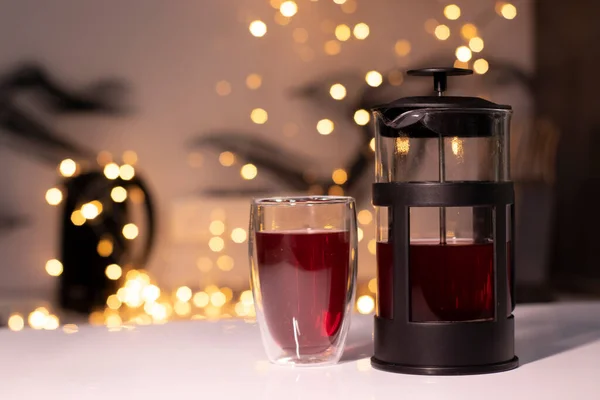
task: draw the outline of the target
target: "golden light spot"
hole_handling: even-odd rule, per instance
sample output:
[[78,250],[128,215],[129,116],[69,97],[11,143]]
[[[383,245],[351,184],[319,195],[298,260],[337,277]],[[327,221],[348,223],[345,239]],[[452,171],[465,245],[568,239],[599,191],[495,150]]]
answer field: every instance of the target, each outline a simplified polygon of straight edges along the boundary
[[358,242],[361,242],[363,240],[364,234],[363,230],[361,228],[357,228],[357,236]]
[[65,334],[70,334],[77,333],[79,330],[77,325],[75,324],[65,324],[62,329]]
[[285,0],[270,0],[270,2],[269,2],[272,7],[278,10],[283,2]]
[[476,37],[478,33],[478,29],[477,28],[474,24],[470,23],[465,23],[461,28],[461,35],[464,39],[468,40],[474,38],[472,37]]
[[43,329],[44,326],[48,317],[48,311],[44,312],[43,310],[37,309],[29,314],[28,319],[28,324],[29,324],[31,328],[38,330]]
[[196,263],[198,269],[202,272],[207,272],[211,270],[212,268],[212,262],[210,258],[206,257],[199,257]]
[[133,281],[137,280],[137,279],[140,274],[140,272],[138,270],[132,269],[133,270],[129,270],[126,275],[126,279],[129,281]]
[[229,82],[225,80],[222,80],[217,82],[215,87],[216,93],[220,96],[226,96],[230,94],[232,90],[232,86]]
[[477,59],[473,64],[473,68],[475,73],[480,74],[485,74],[489,69],[489,64],[487,60],[483,59]]
[[370,71],[366,73],[365,79],[367,84],[372,87],[377,87],[381,85],[383,81],[383,78],[381,74],[377,71]]
[[249,30],[252,35],[256,37],[263,37],[267,32],[267,26],[264,22],[259,20],[256,20],[251,22],[249,26]]
[[220,164],[227,167],[232,166],[235,162],[235,156],[232,152],[226,151],[221,153],[220,154],[218,159]]
[[286,17],[291,17],[295,15],[298,11],[298,7],[296,3],[293,1],[289,0],[283,2],[280,7],[279,10],[282,15]]
[[291,22],[291,18],[283,15],[279,12],[277,12],[274,17],[275,22],[279,25],[283,26],[287,25]]
[[225,245],[224,240],[220,237],[212,237],[209,241],[208,245],[210,249],[214,252],[219,252],[223,250]]
[[469,40],[469,45],[470,49],[474,52],[480,52],[483,50],[484,46],[484,40],[479,37],[474,37]]
[[210,296],[206,293],[202,291],[195,294],[194,293],[193,300],[192,298],[193,304],[197,307],[202,308],[208,305],[210,301]]
[[113,243],[111,239],[109,238],[103,238],[98,242],[97,246],[97,250],[98,254],[102,257],[108,257],[112,254],[113,250]]
[[109,308],[113,310],[116,310],[120,308],[122,304],[121,300],[119,299],[117,295],[113,294],[108,297],[106,303]]
[[261,75],[254,73],[250,74],[246,77],[246,85],[249,89],[254,90],[255,90],[261,87],[262,83],[262,79]]
[[355,12],[357,9],[358,4],[357,3],[355,0],[348,0],[340,6],[343,12],[347,14],[351,14]]
[[253,296],[251,291],[250,290],[246,290],[242,292],[240,296],[240,300],[244,306],[249,306],[253,305]]
[[59,260],[55,259],[51,259],[46,262],[45,267],[46,272],[51,276],[56,277],[61,275],[63,271],[63,265]]
[[400,56],[406,56],[410,53],[411,49],[411,45],[409,41],[404,39],[396,41],[394,49],[397,55]]
[[448,26],[441,24],[436,27],[434,31],[434,34],[438,40],[447,40],[450,36],[450,30]]
[[232,270],[234,266],[234,262],[233,258],[227,255],[223,255],[218,258],[216,262],[219,269],[223,271],[230,271]]
[[335,4],[341,5],[345,3],[347,1],[345,0],[333,0]]
[[104,166],[112,161],[112,156],[110,152],[106,151],[100,151],[97,156],[96,158],[97,162],[100,166]]
[[119,176],[120,171],[119,167],[116,163],[112,162],[107,164],[104,167],[103,172],[106,178],[112,180],[117,179]]
[[248,163],[250,164],[246,164],[241,168],[240,173],[243,179],[247,180],[251,180],[255,178],[256,177],[258,172],[256,166],[253,166],[255,165]]
[[119,186],[115,186],[111,191],[111,199],[115,202],[120,203],[124,202],[127,198],[127,190],[123,187]]
[[332,174],[332,178],[333,182],[339,185],[343,184],[347,181],[348,177],[347,172],[343,169],[335,169]]
[[134,165],[138,162],[138,157],[137,153],[131,150],[128,150],[123,153],[122,158],[123,162],[127,164]]
[[117,328],[121,326],[122,324],[122,320],[120,316],[116,314],[111,314],[113,315],[108,315],[105,320],[105,323],[108,328]]
[[470,49],[466,46],[461,46],[456,49],[456,50],[455,54],[457,59],[458,60],[462,62],[468,62],[472,57],[472,53]]
[[369,144],[370,149],[374,152],[375,150],[375,144],[376,146],[375,138],[372,138]]
[[257,124],[263,124],[267,122],[268,118],[268,114],[265,109],[260,108],[256,108],[254,109],[253,109],[250,116],[252,121]]
[[116,264],[111,264],[105,268],[105,275],[111,280],[118,280],[122,275],[122,270],[120,266]]
[[94,204],[90,202],[85,204],[81,207],[81,212],[84,218],[89,219],[93,219],[97,217],[100,213],[100,211],[98,207]]
[[517,15],[517,11],[516,7],[512,4],[508,3],[505,3],[501,5],[500,10],[500,15],[509,20],[510,20],[514,19]]
[[190,288],[186,286],[182,286],[177,289],[176,294],[177,299],[182,302],[187,302],[191,299],[193,294],[191,289]]
[[359,223],[363,225],[367,225],[371,223],[373,218],[372,213],[368,210],[361,210],[357,215],[357,219]]
[[81,226],[85,223],[86,219],[83,215],[80,210],[75,210],[77,211],[72,212],[71,217],[71,222],[76,226]]
[[425,21],[424,27],[426,32],[430,34],[433,34],[436,28],[439,24],[439,23],[436,19],[430,18]]
[[336,83],[337,84],[333,84],[330,88],[330,94],[333,99],[337,100],[341,100],[345,98],[347,93],[346,88],[342,84]]
[[469,68],[469,64],[468,62],[464,62],[457,60],[456,59],[453,65],[456,68],[460,68],[467,69]]
[[24,319],[21,315],[17,314],[12,314],[9,318],[7,322],[8,328],[12,331],[21,331],[24,327]]
[[370,254],[375,255],[376,253],[376,241],[375,239],[371,239],[368,243],[368,250]]
[[342,41],[346,41],[351,38],[352,33],[351,29],[348,25],[344,24],[341,24],[336,26],[335,31],[335,35],[338,40]]
[[211,293],[210,300],[211,304],[216,307],[222,307],[226,302],[226,295],[219,291],[212,294]]
[[326,54],[331,55],[336,55],[340,53],[341,51],[341,45],[339,41],[335,40],[330,40],[324,43],[324,50]]
[[225,225],[222,221],[218,220],[217,220],[210,222],[209,231],[214,235],[222,235],[225,230]]
[[410,150],[410,142],[409,138],[405,137],[399,137],[401,138],[397,138],[395,143],[396,147],[396,152],[403,155],[407,154]]
[[451,141],[451,149],[453,154],[459,158],[463,156],[463,142],[460,138],[456,137],[454,137]]
[[74,175],[76,173],[77,169],[77,165],[75,161],[71,159],[64,159],[66,160],[62,160],[59,166],[59,171],[62,176],[66,177],[70,177]]
[[62,202],[63,196],[61,190],[57,188],[50,188],[52,189],[48,189],[45,195],[45,198],[48,204],[54,206],[58,205]]
[[49,315],[46,319],[46,320],[44,324],[43,329],[48,330],[55,330],[59,327],[60,323],[59,318],[55,315]]
[[327,119],[323,119],[319,121],[318,122],[316,128],[319,134],[324,135],[328,135],[332,133],[334,129],[334,124],[331,120]]
[[119,175],[123,180],[128,181],[132,179],[135,175],[135,171],[134,167],[128,164],[125,164],[120,167],[119,171]]
[[234,228],[231,233],[231,237],[232,241],[239,244],[245,242],[247,238],[247,233],[245,229],[243,228]]
[[344,191],[343,188],[337,185],[333,185],[329,187],[328,191],[328,195],[333,196],[342,196],[344,195]]
[[353,33],[356,39],[360,40],[364,40],[365,39],[369,36],[370,32],[370,30],[369,26],[365,23],[359,23],[354,26]]
[[233,290],[228,287],[222,287],[220,291],[226,296],[226,301],[229,302],[233,297]]
[[461,12],[460,7],[454,4],[449,4],[451,5],[447,5],[444,9],[444,15],[450,20],[455,20],[459,18],[461,14]]
[[370,296],[368,295],[364,295],[359,297],[356,304],[357,306],[358,312],[361,314],[367,314],[371,313],[374,309],[375,305],[374,299]]
[[376,278],[372,278],[368,283],[368,287],[369,291],[370,291],[375,294],[377,293],[377,280]]
[[188,303],[179,301],[175,303],[174,308],[175,313],[180,316],[184,316],[190,314],[191,312],[191,305]]
[[354,113],[354,119],[355,123],[361,126],[363,126],[368,124],[370,120],[370,114],[367,110],[362,109],[358,110]]
[[138,235],[139,234],[139,230],[137,226],[136,225],[132,223],[128,223],[123,227],[122,232],[123,236],[127,239],[131,240],[135,239]]
[[161,292],[160,288],[159,288],[155,285],[148,285],[142,289],[142,299],[147,303],[151,303],[156,301],[159,299]]

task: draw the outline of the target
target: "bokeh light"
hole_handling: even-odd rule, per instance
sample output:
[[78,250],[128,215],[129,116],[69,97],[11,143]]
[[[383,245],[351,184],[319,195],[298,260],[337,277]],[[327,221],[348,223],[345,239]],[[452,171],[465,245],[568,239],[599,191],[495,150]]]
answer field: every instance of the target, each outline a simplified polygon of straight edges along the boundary
[[447,40],[450,36],[450,30],[448,26],[441,24],[436,27],[434,31],[434,34],[438,40]]
[[319,134],[324,135],[328,135],[332,133],[334,129],[334,124],[331,120],[327,119],[323,119],[319,121],[318,122],[316,128]]
[[288,1],[284,1],[280,6],[279,10],[282,15],[286,17],[291,17],[295,15],[298,11],[298,7],[295,1],[289,0]]
[[229,82],[225,80],[221,80],[216,83],[215,89],[218,95],[221,96],[225,96],[229,95],[232,91],[232,87],[230,83]]
[[360,224],[363,225],[368,225],[372,222],[373,218],[373,217],[372,213],[368,210],[361,210],[357,215],[357,219]]
[[367,110],[362,109],[358,110],[354,113],[354,119],[355,123],[361,126],[363,126],[368,124],[370,120],[370,114]]
[[127,198],[127,191],[124,187],[120,186],[115,186],[111,191],[111,198],[114,202],[119,203],[120,203],[124,202]]
[[341,51],[341,45],[339,41],[335,40],[330,40],[324,43],[324,50],[326,54],[331,55],[336,55],[340,53]]
[[365,77],[366,82],[369,86],[376,87],[380,86],[383,82],[383,78],[381,74],[377,71],[368,71]]
[[466,46],[461,46],[456,49],[456,50],[455,54],[457,59],[458,60],[462,62],[468,62],[472,57],[472,53],[470,49]]
[[352,35],[352,31],[350,27],[345,24],[341,24],[336,26],[335,31],[335,35],[338,40],[343,41],[347,41]]
[[138,235],[139,234],[139,230],[137,226],[136,225],[132,223],[128,223],[123,227],[122,232],[123,236],[127,239],[131,240],[135,239]]
[[219,220],[216,220],[211,222],[209,226],[209,230],[212,235],[218,236],[224,233],[225,229],[225,223]]
[[213,237],[209,240],[208,245],[212,252],[219,252],[223,250],[225,245],[224,240],[220,237]]
[[233,269],[234,265],[234,259],[231,257],[227,255],[223,255],[219,257],[218,258],[216,262],[218,268],[223,271],[230,271]]
[[267,26],[264,22],[259,20],[256,20],[251,22],[249,26],[249,30],[252,35],[256,37],[263,37],[267,32]]
[[232,241],[239,244],[245,242],[247,238],[247,233],[245,229],[243,228],[234,228],[231,233],[231,237]]
[[369,36],[370,32],[370,30],[369,26],[365,23],[360,22],[362,23],[359,23],[354,26],[353,33],[356,39],[360,40],[364,40],[365,39]]
[[250,116],[252,121],[257,124],[264,124],[266,123],[268,119],[268,115],[267,111],[261,108],[256,108],[254,109],[253,109]]
[[449,4],[451,5],[447,5],[444,9],[444,14],[447,19],[452,20],[456,20],[460,17],[461,13],[461,11],[460,7],[455,4]]
[[343,169],[337,169],[333,171],[332,175],[332,179],[336,184],[341,185],[345,183],[347,181],[348,177],[347,172]]
[[59,166],[59,171],[62,176],[66,177],[70,177],[74,175],[76,173],[77,169],[77,165],[75,161],[71,159],[64,159],[66,160],[62,160]]
[[111,280],[118,280],[122,275],[122,269],[119,265],[115,264],[111,264],[106,267],[105,271],[105,275]]
[[396,41],[394,49],[395,49],[395,53],[399,56],[406,56],[410,53],[411,49],[411,45],[409,41],[404,39]]
[[62,192],[60,189],[56,188],[50,188],[52,189],[48,189],[45,195],[45,198],[48,204],[54,206],[58,205],[62,202],[63,196]]
[[56,277],[61,275],[63,271],[63,265],[59,260],[55,259],[51,259],[46,262],[45,267],[46,272],[51,276]]
[[489,69],[489,64],[487,60],[483,59],[478,59],[474,61],[473,66],[474,72],[478,74],[485,74]]
[[469,40],[469,45],[470,49],[474,52],[480,52],[483,50],[484,46],[484,40],[479,37],[474,37]]
[[474,38],[472,37],[476,37],[478,33],[478,29],[477,28],[474,24],[470,23],[465,23],[461,28],[461,35],[464,39],[468,40]]
[[258,174],[257,167],[250,163],[242,166],[240,173],[243,179],[247,180],[251,180],[255,178]]
[[21,331],[24,327],[25,323],[24,319],[21,315],[17,314],[12,314],[9,318],[7,322],[8,328],[12,331]]
[[120,171],[119,167],[116,163],[112,162],[105,165],[103,171],[104,174],[107,179],[114,180],[118,178],[119,176]]
[[341,100],[345,98],[347,93],[345,86],[339,83],[335,83],[337,84],[333,84],[330,88],[330,94],[333,99],[337,100]]
[[364,295],[359,297],[356,304],[357,306],[358,312],[362,314],[367,314],[371,313],[374,309],[375,305],[374,298],[368,295]]
[[188,287],[186,286],[182,286],[177,289],[176,293],[176,297],[179,301],[183,302],[187,302],[191,300],[193,294],[192,290]]

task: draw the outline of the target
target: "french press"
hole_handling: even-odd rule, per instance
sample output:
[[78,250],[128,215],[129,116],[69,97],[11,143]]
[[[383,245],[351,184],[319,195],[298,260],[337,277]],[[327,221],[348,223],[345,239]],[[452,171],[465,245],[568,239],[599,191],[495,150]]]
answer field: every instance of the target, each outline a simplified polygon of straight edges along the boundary
[[448,76],[473,74],[471,70],[454,68],[427,68],[408,71],[409,76],[433,76],[435,96],[407,97],[373,109],[376,125],[376,182],[373,186],[373,200],[377,215],[377,235],[378,297],[375,321],[373,367],[390,372],[436,375],[474,374],[509,370],[519,366],[514,351],[514,194],[509,172],[509,125],[512,112],[510,106],[497,104],[480,98],[444,96]]

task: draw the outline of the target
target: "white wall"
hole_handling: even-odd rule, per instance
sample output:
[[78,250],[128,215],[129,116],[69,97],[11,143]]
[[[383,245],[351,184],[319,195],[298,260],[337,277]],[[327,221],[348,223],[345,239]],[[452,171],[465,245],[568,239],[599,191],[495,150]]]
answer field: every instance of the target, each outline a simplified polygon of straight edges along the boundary
[[[472,21],[484,10],[492,12],[490,22],[479,26],[487,45],[482,55],[510,61],[530,71],[533,61],[530,4],[525,1],[518,2],[519,16],[511,22],[493,15],[493,1],[457,0],[464,13],[458,21],[445,21],[452,29],[451,39],[441,43],[424,31],[424,20],[434,17],[443,22],[443,1],[358,0],[358,11],[351,15],[345,14],[330,0],[298,0],[300,11],[287,27],[273,23],[274,12],[266,0],[240,0],[168,1],[148,0],[95,2],[75,0],[11,0],[0,6],[0,71],[7,71],[19,62],[30,60],[43,62],[52,74],[69,85],[80,87],[100,78],[115,76],[126,79],[131,86],[129,103],[136,108],[134,115],[121,117],[52,117],[48,122],[66,137],[97,150],[108,150],[117,155],[128,149],[136,150],[140,158],[139,171],[149,179],[158,199],[160,226],[158,247],[149,270],[165,285],[197,284],[200,274],[195,266],[195,258],[207,251],[205,243],[176,243],[169,232],[169,220],[175,203],[189,198],[206,186],[235,187],[260,187],[271,182],[264,173],[252,182],[242,181],[238,168],[224,168],[219,165],[214,154],[206,153],[202,168],[192,169],[186,163],[185,142],[196,134],[218,128],[250,131],[310,157],[326,172],[341,165],[354,150],[359,135],[351,123],[340,123],[332,135],[322,138],[314,129],[317,120],[327,116],[323,110],[289,97],[289,88],[340,70],[353,69],[361,73],[374,69],[385,70],[395,65],[413,66],[436,55],[452,56],[460,41],[458,31],[460,23]],[[0,208],[11,212],[27,214],[32,220],[30,225],[0,239],[0,289],[3,294],[22,291],[47,291],[53,287],[53,280],[44,273],[44,261],[57,255],[58,210],[45,204],[44,192],[56,182],[56,173],[44,166],[0,146]],[[340,56],[326,56],[322,50],[323,43],[334,36],[322,32],[319,26],[324,18],[339,23],[353,24],[363,21],[371,26],[371,36],[366,40],[344,42]],[[203,282],[246,284],[246,244],[228,249],[236,257],[237,267],[227,275],[213,270]],[[300,61],[292,35],[294,27],[305,27],[309,32],[308,45],[316,51],[312,62]],[[265,20],[269,27],[268,34],[259,40],[248,33],[248,22],[256,17]],[[249,119],[250,109],[260,106],[269,111],[269,122],[263,126],[253,125]],[[413,50],[408,57],[397,58],[392,48],[397,39],[409,39]],[[251,92],[243,85],[246,75],[253,72],[263,75],[263,87]],[[363,275],[373,275],[373,258],[362,247],[361,270]],[[215,92],[215,82],[225,79],[232,83],[233,93],[220,98]],[[301,133],[290,139],[280,134],[286,122],[295,122],[301,126]],[[245,212],[232,225],[246,226]],[[518,99],[508,98],[501,101],[526,102]]]

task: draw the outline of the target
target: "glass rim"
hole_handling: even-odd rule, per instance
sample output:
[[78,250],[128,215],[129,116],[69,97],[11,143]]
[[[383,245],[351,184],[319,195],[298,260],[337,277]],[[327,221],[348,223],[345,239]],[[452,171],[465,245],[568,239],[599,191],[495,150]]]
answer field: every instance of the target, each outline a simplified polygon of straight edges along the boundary
[[306,196],[279,196],[259,198],[252,198],[252,205],[281,206],[309,205],[321,205],[344,204],[349,204],[355,201],[354,197],[348,196],[313,195]]

